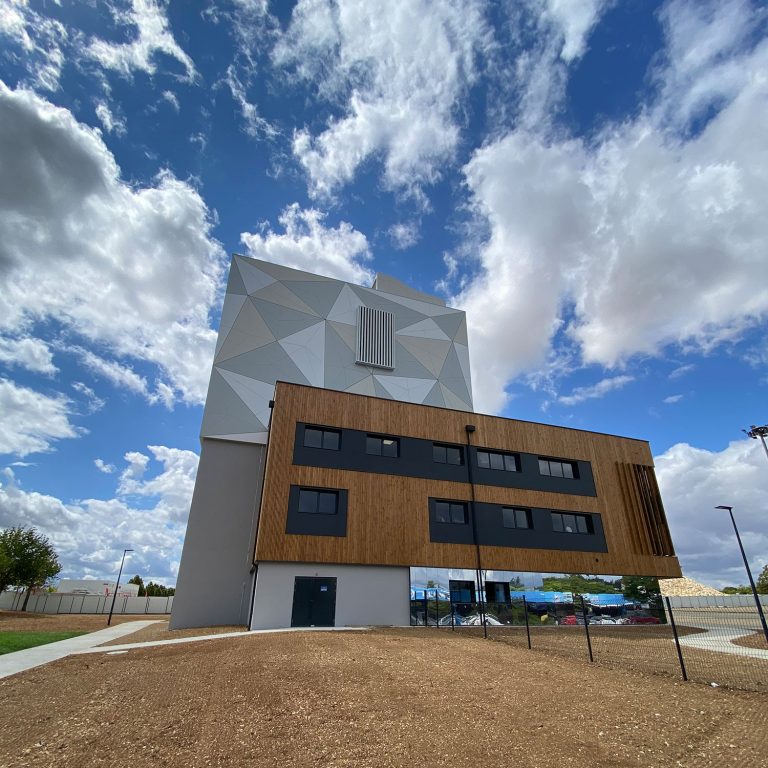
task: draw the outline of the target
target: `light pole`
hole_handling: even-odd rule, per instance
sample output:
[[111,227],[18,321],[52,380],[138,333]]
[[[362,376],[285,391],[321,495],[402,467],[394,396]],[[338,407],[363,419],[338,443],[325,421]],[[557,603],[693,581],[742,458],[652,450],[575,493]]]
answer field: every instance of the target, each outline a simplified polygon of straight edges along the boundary
[[751,425],[750,430],[742,430],[747,436],[753,439],[760,439],[767,457],[768,457],[768,446],[766,443],[766,437],[768,437],[768,425],[762,426]]
[[124,564],[126,553],[135,551],[131,549],[125,549],[123,553],[116,586],[113,594],[113,598],[108,619],[108,626],[110,626],[117,594],[119,587],[120,580]]
[[714,508],[728,510],[733,526],[750,583],[752,592],[757,608],[766,642],[768,644],[768,626],[752,575],[736,524],[732,511],[732,506],[720,505]]

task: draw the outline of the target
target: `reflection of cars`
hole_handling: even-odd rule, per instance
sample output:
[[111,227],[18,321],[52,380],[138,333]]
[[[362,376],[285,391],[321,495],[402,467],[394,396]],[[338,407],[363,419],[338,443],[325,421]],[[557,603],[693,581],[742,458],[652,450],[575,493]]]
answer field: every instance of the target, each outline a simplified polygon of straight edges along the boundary
[[[451,614],[447,614],[449,615],[443,616],[439,621],[440,626],[452,625]],[[461,616],[457,614],[453,614],[453,624],[457,626],[465,623],[465,619]]]
[[559,620],[557,624],[567,626],[584,625],[584,620],[583,616],[571,615],[567,615]]
[[630,624],[637,625],[660,624],[661,622],[659,618],[652,616],[633,616],[626,619],[625,623]]
[[[464,624],[472,626],[482,626],[482,621],[480,615],[474,614],[464,618]],[[491,626],[499,626],[503,624],[497,617],[489,613],[485,613],[486,625]]]
[[595,616],[590,618],[590,624],[606,624],[615,625],[616,621],[613,618],[605,616]]

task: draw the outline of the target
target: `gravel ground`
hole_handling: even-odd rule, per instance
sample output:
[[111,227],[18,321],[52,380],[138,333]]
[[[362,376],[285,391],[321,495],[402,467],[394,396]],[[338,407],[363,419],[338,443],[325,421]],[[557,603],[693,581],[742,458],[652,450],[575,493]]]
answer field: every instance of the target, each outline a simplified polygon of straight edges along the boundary
[[73,657],[0,681],[0,720],[14,726],[0,729],[0,765],[27,766],[194,767],[212,766],[466,766],[532,768],[614,768],[621,766],[700,768],[730,766],[762,768],[768,763],[768,699],[765,695],[714,688],[602,666],[459,633],[406,629],[355,633],[293,633],[261,635],[131,651],[124,654]]
[[[7,631],[38,631],[42,632],[87,631],[96,631],[107,627],[108,615],[76,614],[43,614],[9,611],[0,611],[0,632]],[[156,618],[164,619],[163,615],[155,617],[142,615],[113,615],[112,620],[113,625],[131,621],[144,620]]]
[[766,642],[765,636],[762,630],[751,635],[747,635],[736,639],[732,641],[734,644],[745,647],[763,650],[768,650],[768,645]]
[[140,630],[130,635],[107,642],[102,646],[119,645],[127,643],[134,643],[190,637],[205,636],[233,632],[246,631],[246,627],[238,625],[232,626],[220,626],[201,628],[177,630],[168,630],[168,621],[164,620]]

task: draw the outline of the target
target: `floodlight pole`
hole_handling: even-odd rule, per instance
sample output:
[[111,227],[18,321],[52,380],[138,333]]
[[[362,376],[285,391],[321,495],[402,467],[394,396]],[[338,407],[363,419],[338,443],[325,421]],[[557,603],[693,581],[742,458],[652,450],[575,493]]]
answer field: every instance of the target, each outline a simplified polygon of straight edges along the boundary
[[760,439],[767,457],[768,457],[768,444],[766,444],[766,437],[768,437],[768,425],[762,426],[751,425],[750,430],[742,430],[747,436],[753,439]]
[[762,606],[752,575],[739,533],[732,511],[732,507],[725,505],[718,505],[716,509],[728,510],[733,526],[747,573],[760,620],[762,625],[763,633],[768,644],[768,625]]
[[108,626],[110,626],[120,581],[126,555],[129,552],[135,551],[131,549],[124,549],[117,581],[115,589],[113,594],[113,598],[109,614],[108,621]]

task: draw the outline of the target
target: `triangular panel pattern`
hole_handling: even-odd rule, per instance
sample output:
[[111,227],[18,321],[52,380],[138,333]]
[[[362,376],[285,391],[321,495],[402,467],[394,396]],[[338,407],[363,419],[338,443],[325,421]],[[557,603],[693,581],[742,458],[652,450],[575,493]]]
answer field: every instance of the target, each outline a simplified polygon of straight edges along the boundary
[[265,427],[268,425],[270,416],[269,402],[274,392],[274,385],[253,379],[230,371],[220,370],[219,372],[240,398]]
[[[367,375],[364,379],[349,387],[344,391],[363,395],[376,396],[378,394],[375,381],[373,375]],[[389,398],[389,395],[384,395]]]
[[233,258],[231,264],[229,276],[226,290],[226,294],[235,295],[247,295],[247,290],[242,279],[238,266],[237,259]]
[[422,403],[429,393],[435,383],[435,379],[426,379],[403,377],[374,375],[374,379],[386,389],[394,399],[413,403]]
[[[330,323],[326,323],[325,342],[325,377],[324,386],[331,389],[344,390],[370,375],[370,371],[366,367],[355,365],[353,352],[347,345]],[[337,324],[336,327],[346,329],[351,328],[342,324]]]
[[266,427],[246,405],[215,368],[211,377],[201,431],[202,436],[214,436],[222,434],[234,434],[253,433],[265,431]]
[[282,282],[274,282],[252,295],[252,298],[262,300],[308,314],[318,316],[318,314],[313,308],[309,306],[296,295]]
[[333,321],[328,321],[326,325],[334,330],[349,349],[354,353],[356,345],[356,327],[342,323],[338,323]]
[[328,314],[328,320],[355,326],[356,322],[357,309],[363,303],[360,299],[351,289],[348,285],[344,285],[336,301]]
[[275,337],[249,299],[244,304],[235,322],[215,358],[215,364],[224,360],[253,350],[266,345],[274,341]]
[[471,397],[471,374],[469,354],[469,350],[467,346],[454,343],[454,347],[465,381],[467,385],[467,389]]
[[265,261],[256,260],[255,263],[260,269],[275,279],[285,282],[298,281],[312,281],[321,282],[330,280],[332,279],[323,276],[305,272],[304,271]]
[[340,294],[343,284],[335,281],[320,282],[314,281],[291,281],[289,285],[290,291],[298,297],[321,317],[326,317],[334,305]]
[[465,379],[454,344],[446,357],[446,361],[440,374],[439,379],[444,386],[449,388],[454,394],[467,404],[471,401],[468,384]]
[[366,306],[376,309],[380,309],[395,314],[395,327],[398,332],[403,328],[419,322],[425,319],[425,314],[396,304],[380,295],[375,291],[354,286],[351,286],[352,290]]
[[[220,320],[216,349],[216,355],[224,343],[238,316],[247,297],[243,294],[226,293]],[[235,272],[236,268],[232,267],[231,274]]]
[[275,304],[252,297],[251,300],[275,337],[279,339],[287,337],[317,323],[319,318],[314,314],[309,314]]
[[279,340],[280,344],[303,374],[311,385],[319,387],[324,386],[325,336],[325,322],[320,322],[283,339]]
[[399,345],[405,348],[411,354],[437,379],[442,369],[451,345],[451,341],[428,338],[421,338],[398,335],[397,340]]
[[229,370],[260,381],[270,383],[280,380],[302,384],[309,384],[305,376],[277,341],[255,350],[224,361],[215,367],[220,370]]
[[465,316],[461,313],[455,313],[434,318],[434,322],[444,331],[447,337],[453,340],[457,334],[465,318]]
[[[408,378],[436,378],[436,374],[431,373],[414,355],[398,342],[396,342],[395,355],[395,359],[396,369],[391,373]],[[393,375],[388,372],[380,374],[386,376]]]
[[245,288],[249,294],[253,293],[275,282],[274,278],[257,267],[251,262],[241,257],[235,257]]
[[[453,308],[435,304],[428,302],[423,302],[405,297],[398,296],[393,294],[384,293],[379,295],[385,296],[390,301],[413,310],[425,316],[434,317],[458,312]],[[362,290],[377,293],[368,289],[360,289]]]
[[464,402],[446,387],[441,384],[440,386],[445,402],[445,406],[452,409],[467,411],[471,410],[470,404]]
[[444,332],[443,328],[439,327],[435,320],[431,318],[427,318],[412,325],[403,328],[398,331],[398,335],[404,335],[421,338],[437,339],[441,340],[450,341],[451,337]]
[[435,384],[423,402],[423,404],[441,407],[445,407],[445,402],[439,382]]

